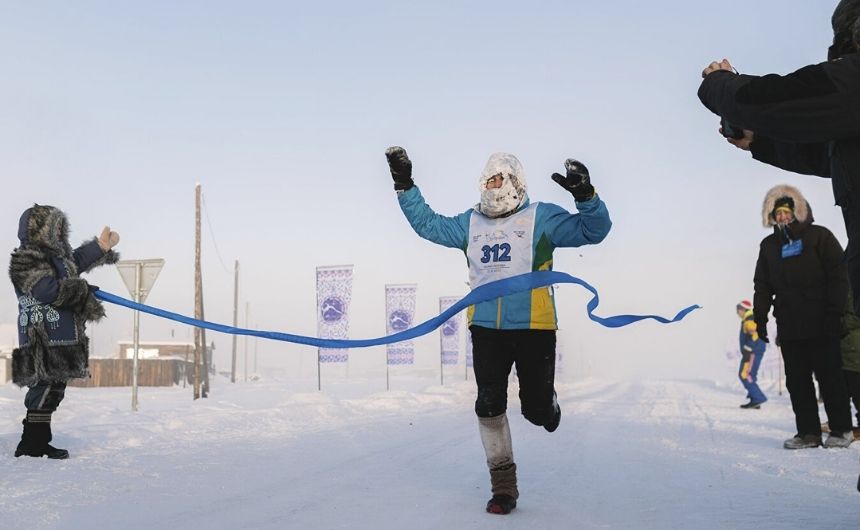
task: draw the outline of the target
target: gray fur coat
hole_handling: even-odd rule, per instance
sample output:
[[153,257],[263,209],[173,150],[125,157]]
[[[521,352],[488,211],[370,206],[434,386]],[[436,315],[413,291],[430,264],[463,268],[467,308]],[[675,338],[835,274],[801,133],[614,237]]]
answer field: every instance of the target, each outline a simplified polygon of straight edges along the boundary
[[85,334],[85,322],[100,320],[104,315],[104,308],[91,292],[91,286],[79,276],[98,266],[117,262],[120,255],[110,250],[104,253],[95,238],[73,250],[68,241],[69,225],[64,212],[52,206],[35,205],[22,214],[19,224],[20,246],[12,252],[9,268],[9,274],[18,299],[19,315],[18,323],[19,345],[13,352],[13,381],[20,386],[32,386],[41,382],[64,382],[70,379],[88,376],[88,340]]

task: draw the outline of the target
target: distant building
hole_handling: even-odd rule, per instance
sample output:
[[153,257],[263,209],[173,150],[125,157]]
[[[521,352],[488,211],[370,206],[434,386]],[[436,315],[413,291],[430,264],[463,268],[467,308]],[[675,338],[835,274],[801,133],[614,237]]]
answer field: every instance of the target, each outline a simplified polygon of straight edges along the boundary
[[0,323],[0,385],[11,381],[12,376],[11,369],[11,358],[13,349],[17,347],[18,341],[18,330],[17,323]]
[[[138,355],[139,359],[151,359],[166,358],[188,360],[193,360],[195,346],[193,342],[174,342],[170,341],[154,342],[148,342],[140,341]],[[129,359],[133,358],[134,347],[132,341],[118,341],[118,358],[123,359]]]
[[4,384],[11,381],[12,375],[11,365],[12,347],[0,347],[0,384]]

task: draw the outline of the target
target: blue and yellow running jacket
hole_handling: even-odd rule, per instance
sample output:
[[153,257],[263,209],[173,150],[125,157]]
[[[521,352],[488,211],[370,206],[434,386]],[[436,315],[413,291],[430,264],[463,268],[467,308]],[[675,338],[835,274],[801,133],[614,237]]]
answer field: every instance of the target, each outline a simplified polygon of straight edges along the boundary
[[[512,214],[501,218],[488,218],[473,208],[453,217],[439,215],[425,202],[418,187],[414,186],[398,195],[399,203],[404,214],[416,233],[423,238],[443,246],[460,249],[466,254],[470,275],[470,286],[474,288],[488,282],[528,272],[552,270],[552,253],[556,247],[576,247],[602,242],[612,225],[606,206],[596,194],[592,199],[575,203],[579,213],[573,214],[556,204],[527,201]],[[554,330],[558,328],[555,304],[551,287],[543,287],[527,292],[517,293],[468,307],[467,313],[469,324],[494,329],[531,329]]]

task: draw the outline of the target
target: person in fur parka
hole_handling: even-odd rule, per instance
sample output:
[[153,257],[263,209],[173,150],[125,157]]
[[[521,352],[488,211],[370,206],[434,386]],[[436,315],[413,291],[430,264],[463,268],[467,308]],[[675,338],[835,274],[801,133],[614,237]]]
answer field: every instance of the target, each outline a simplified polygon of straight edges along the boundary
[[12,252],[9,268],[9,274],[18,300],[19,314],[18,324],[19,346],[13,352],[13,383],[30,388],[24,398],[27,411],[21,440],[14,456],[68,458],[68,451],[51,447],[51,416],[63,399],[67,381],[88,376],[88,339],[85,334],[85,323],[100,320],[105,314],[102,304],[91,292],[91,286],[79,276],[98,266],[117,262],[120,256],[111,249],[119,242],[119,235],[106,226],[100,235],[73,250],[68,242],[69,226],[66,215],[55,207],[35,204],[21,215],[18,232],[20,246]]
[[796,421],[797,434],[783,443],[786,450],[821,446],[821,425],[813,379],[814,374],[821,387],[831,431],[824,447],[847,447],[853,440],[849,403],[841,368],[840,339],[842,335],[841,316],[847,300],[847,274],[841,245],[827,228],[815,225],[810,206],[798,189],[787,185],[778,185],[767,192],[762,209],[763,226],[773,228],[773,233],[762,240],[754,277],[754,317],[760,337],[767,341],[766,323],[772,306],[786,372],[786,380]]

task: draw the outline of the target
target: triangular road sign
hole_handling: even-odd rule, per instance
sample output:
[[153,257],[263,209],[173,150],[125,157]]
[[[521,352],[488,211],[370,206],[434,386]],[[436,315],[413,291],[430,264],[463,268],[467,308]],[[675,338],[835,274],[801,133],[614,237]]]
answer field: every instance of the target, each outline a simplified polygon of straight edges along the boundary
[[[145,259],[141,260],[125,260],[117,262],[116,266],[131,296],[141,303],[143,303],[156,280],[164,264],[164,259]],[[140,264],[141,275],[140,282],[140,292],[136,298],[138,264]]]

